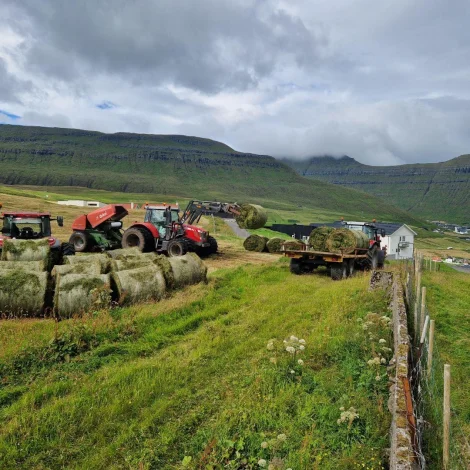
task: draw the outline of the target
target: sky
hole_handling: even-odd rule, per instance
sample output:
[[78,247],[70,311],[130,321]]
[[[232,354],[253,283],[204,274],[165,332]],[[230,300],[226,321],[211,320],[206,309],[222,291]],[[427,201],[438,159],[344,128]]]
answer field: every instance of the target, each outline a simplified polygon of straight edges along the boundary
[[0,0],[0,123],[78,128],[110,132],[125,132],[196,135],[221,141],[240,151],[301,159],[317,155],[351,156],[362,163],[380,165],[444,161],[470,151],[470,1],[462,0],[196,0]]

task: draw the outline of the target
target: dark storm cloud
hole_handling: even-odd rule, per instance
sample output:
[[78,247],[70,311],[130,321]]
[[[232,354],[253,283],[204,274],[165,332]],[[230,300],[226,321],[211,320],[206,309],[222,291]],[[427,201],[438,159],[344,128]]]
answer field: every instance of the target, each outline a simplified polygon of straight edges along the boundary
[[173,83],[212,94],[226,88],[242,90],[251,87],[282,64],[292,63],[300,67],[310,67],[316,62],[317,50],[325,41],[308,30],[299,18],[294,18],[285,12],[263,9],[263,1],[235,2],[228,0],[160,0],[156,1],[146,0],[84,0],[80,1],[54,0],[42,1],[25,0],[10,3],[19,15],[29,20],[14,24],[21,34],[28,38],[27,60],[37,71],[67,80],[73,80],[86,73],[107,73],[125,75],[137,84]]

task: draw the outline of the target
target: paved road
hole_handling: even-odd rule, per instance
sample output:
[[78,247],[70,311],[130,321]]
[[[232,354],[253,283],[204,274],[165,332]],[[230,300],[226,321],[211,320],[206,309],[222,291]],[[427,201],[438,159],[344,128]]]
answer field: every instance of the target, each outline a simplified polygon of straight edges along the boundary
[[452,268],[460,272],[464,272],[470,274],[470,266],[462,266],[450,265]]
[[236,222],[235,219],[223,219],[227,225],[231,226],[230,227],[238,237],[245,239],[249,236],[250,236],[250,233],[246,230],[239,227]]

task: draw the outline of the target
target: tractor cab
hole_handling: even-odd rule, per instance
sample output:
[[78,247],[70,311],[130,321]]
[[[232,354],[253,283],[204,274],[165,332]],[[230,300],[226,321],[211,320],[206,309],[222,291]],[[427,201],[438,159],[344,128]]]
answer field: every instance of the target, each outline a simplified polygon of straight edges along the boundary
[[384,237],[385,233],[384,229],[377,228],[374,224],[362,222],[358,222],[348,221],[343,223],[345,227],[351,230],[357,230],[366,233],[371,243],[379,243],[380,247],[380,236]]
[[171,238],[171,229],[174,223],[180,224],[179,206],[161,204],[163,205],[146,206],[146,211],[144,219],[144,223],[150,223],[157,228],[159,234],[162,239],[167,239]]
[[[3,223],[1,231],[1,235],[6,238],[27,239],[32,239],[51,238],[52,234],[51,229],[51,216],[47,213],[4,213],[2,219],[3,219]],[[63,218],[59,216],[57,219],[59,226],[63,226]]]

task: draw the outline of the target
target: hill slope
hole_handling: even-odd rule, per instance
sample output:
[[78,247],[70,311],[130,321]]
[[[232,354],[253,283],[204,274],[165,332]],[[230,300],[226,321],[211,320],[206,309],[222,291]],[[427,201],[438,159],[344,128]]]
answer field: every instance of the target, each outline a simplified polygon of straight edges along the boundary
[[376,199],[364,193],[318,181],[314,183],[300,176],[285,164],[271,157],[237,152],[221,143],[202,138],[172,135],[148,135],[121,133],[112,134],[70,129],[15,126],[0,126],[0,183],[12,185],[75,186],[124,192],[151,193],[155,195],[251,201],[257,201],[269,208],[298,212],[300,207],[310,211],[327,214],[330,220],[342,215],[417,223],[412,217],[390,205],[383,204],[377,205]]
[[441,219],[461,223],[470,222],[468,207],[470,200],[470,155],[463,155],[445,162],[429,164],[414,164],[395,166],[372,166],[364,165],[349,157],[344,157],[337,159],[330,157],[315,157],[305,161],[284,160],[302,176],[361,190],[380,197],[385,201],[395,205],[418,216],[430,219]]

